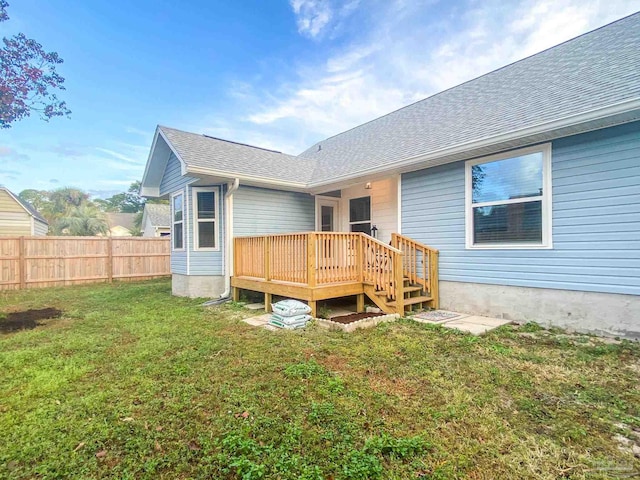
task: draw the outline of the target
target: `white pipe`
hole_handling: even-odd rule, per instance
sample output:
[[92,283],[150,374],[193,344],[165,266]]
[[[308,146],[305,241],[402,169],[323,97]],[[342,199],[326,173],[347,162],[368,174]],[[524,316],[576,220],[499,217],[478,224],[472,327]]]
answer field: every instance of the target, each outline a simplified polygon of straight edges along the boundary
[[229,297],[231,289],[230,277],[231,275],[231,266],[233,247],[232,227],[233,225],[233,209],[232,196],[239,187],[240,182],[239,178],[235,178],[233,182],[228,184],[228,189],[224,196],[225,204],[225,273],[225,291],[221,294],[220,299],[224,299]]

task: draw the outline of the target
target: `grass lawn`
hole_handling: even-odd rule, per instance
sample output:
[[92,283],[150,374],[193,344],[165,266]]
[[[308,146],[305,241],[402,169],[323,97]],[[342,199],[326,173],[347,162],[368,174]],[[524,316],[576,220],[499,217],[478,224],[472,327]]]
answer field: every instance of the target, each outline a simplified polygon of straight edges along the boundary
[[252,314],[235,305],[207,309],[200,306],[201,301],[171,297],[169,280],[151,282],[77,287],[0,293],[0,315],[32,308],[57,307],[64,315],[33,330],[0,335],[0,478],[274,478],[278,479],[547,478],[618,478],[640,470],[640,461],[630,450],[640,428],[640,346],[636,343],[608,344],[588,336],[570,336],[529,325],[520,328],[506,326],[481,338],[402,320],[350,335],[311,327],[305,331],[273,332],[248,326],[239,320]]

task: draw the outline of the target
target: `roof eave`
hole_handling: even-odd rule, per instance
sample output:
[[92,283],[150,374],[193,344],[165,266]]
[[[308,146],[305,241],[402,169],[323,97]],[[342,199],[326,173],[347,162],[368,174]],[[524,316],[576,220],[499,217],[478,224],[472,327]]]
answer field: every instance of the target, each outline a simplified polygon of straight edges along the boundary
[[152,183],[149,179],[149,172],[151,171],[157,144],[159,137],[163,140],[171,151],[181,163],[181,173],[183,176],[186,172],[186,164],[179,153],[166,136],[159,124],[155,131],[153,140],[141,182],[140,195],[148,197],[159,197],[159,191],[161,176],[159,181]]
[[305,192],[308,188],[308,184],[301,182],[294,182],[281,179],[268,178],[243,174],[235,172],[218,170],[190,165],[186,167],[186,174],[203,175],[214,177],[231,181],[237,178],[242,185],[257,186],[267,188],[272,188],[276,187],[285,190]]
[[[631,99],[604,107],[550,121],[544,122],[533,126],[475,140],[423,154],[405,158],[380,166],[311,183],[306,186],[312,193],[316,193],[345,184],[353,183],[364,178],[373,178],[385,174],[393,174],[404,173],[429,167],[464,160],[460,156],[467,152],[471,153],[477,150],[495,145],[502,145],[545,134],[549,135],[548,140],[561,137],[560,131],[585,125],[584,130],[573,134],[582,133],[640,119],[640,97]],[[609,125],[589,128],[589,124],[609,119],[613,122]],[[437,160],[452,157],[450,160],[440,161]],[[553,132],[559,132],[557,136],[553,138]],[[474,158],[472,153],[468,158]]]

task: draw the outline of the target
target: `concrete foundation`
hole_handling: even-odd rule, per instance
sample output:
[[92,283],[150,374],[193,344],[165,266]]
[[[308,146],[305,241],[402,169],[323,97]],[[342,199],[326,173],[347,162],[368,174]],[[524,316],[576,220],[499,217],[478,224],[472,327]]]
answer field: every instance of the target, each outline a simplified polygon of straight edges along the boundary
[[178,296],[184,296],[194,298],[217,298],[224,292],[225,284],[223,276],[204,276],[190,275],[172,274],[172,294]]
[[578,332],[635,339],[640,339],[640,296],[524,287],[505,286],[486,284],[440,281],[440,308],[453,311],[507,319],[520,323],[532,321],[544,326],[555,326]]

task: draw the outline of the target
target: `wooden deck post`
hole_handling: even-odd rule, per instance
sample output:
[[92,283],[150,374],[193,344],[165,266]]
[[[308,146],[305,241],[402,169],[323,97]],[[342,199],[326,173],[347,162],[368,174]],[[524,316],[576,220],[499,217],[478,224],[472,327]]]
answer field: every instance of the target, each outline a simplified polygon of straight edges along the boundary
[[317,318],[317,301],[313,300],[309,300],[311,301],[308,301],[308,304],[311,309],[310,315],[314,318]]
[[26,270],[25,247],[25,240],[24,236],[20,236],[19,241],[19,254],[18,261],[19,283],[19,288],[22,289],[26,288]]
[[357,313],[363,313],[365,310],[365,295],[363,294],[359,294],[356,296],[357,300]]
[[265,301],[264,299],[265,306],[265,310],[268,314],[272,312],[272,304],[273,300],[272,295],[271,293],[265,293],[264,295]]
[[362,234],[357,237],[357,255],[358,277],[358,281],[362,283],[364,280],[364,261],[365,257],[364,253],[363,238]]
[[271,260],[270,256],[271,254],[271,237],[267,236],[264,239],[264,274],[265,280],[269,281],[271,278],[270,270]]
[[400,316],[404,317],[404,286],[403,263],[403,255],[400,253],[395,253],[393,256],[393,268],[394,274],[396,309]]
[[240,299],[240,289],[237,287],[233,287],[232,291],[233,297],[232,297],[234,302],[238,302]]
[[307,234],[307,283],[309,287],[316,287],[316,232],[312,232]]
[[430,254],[430,285],[431,289],[430,293],[432,298],[433,298],[432,303],[434,309],[439,309],[439,278],[438,269],[439,251],[431,251]]

